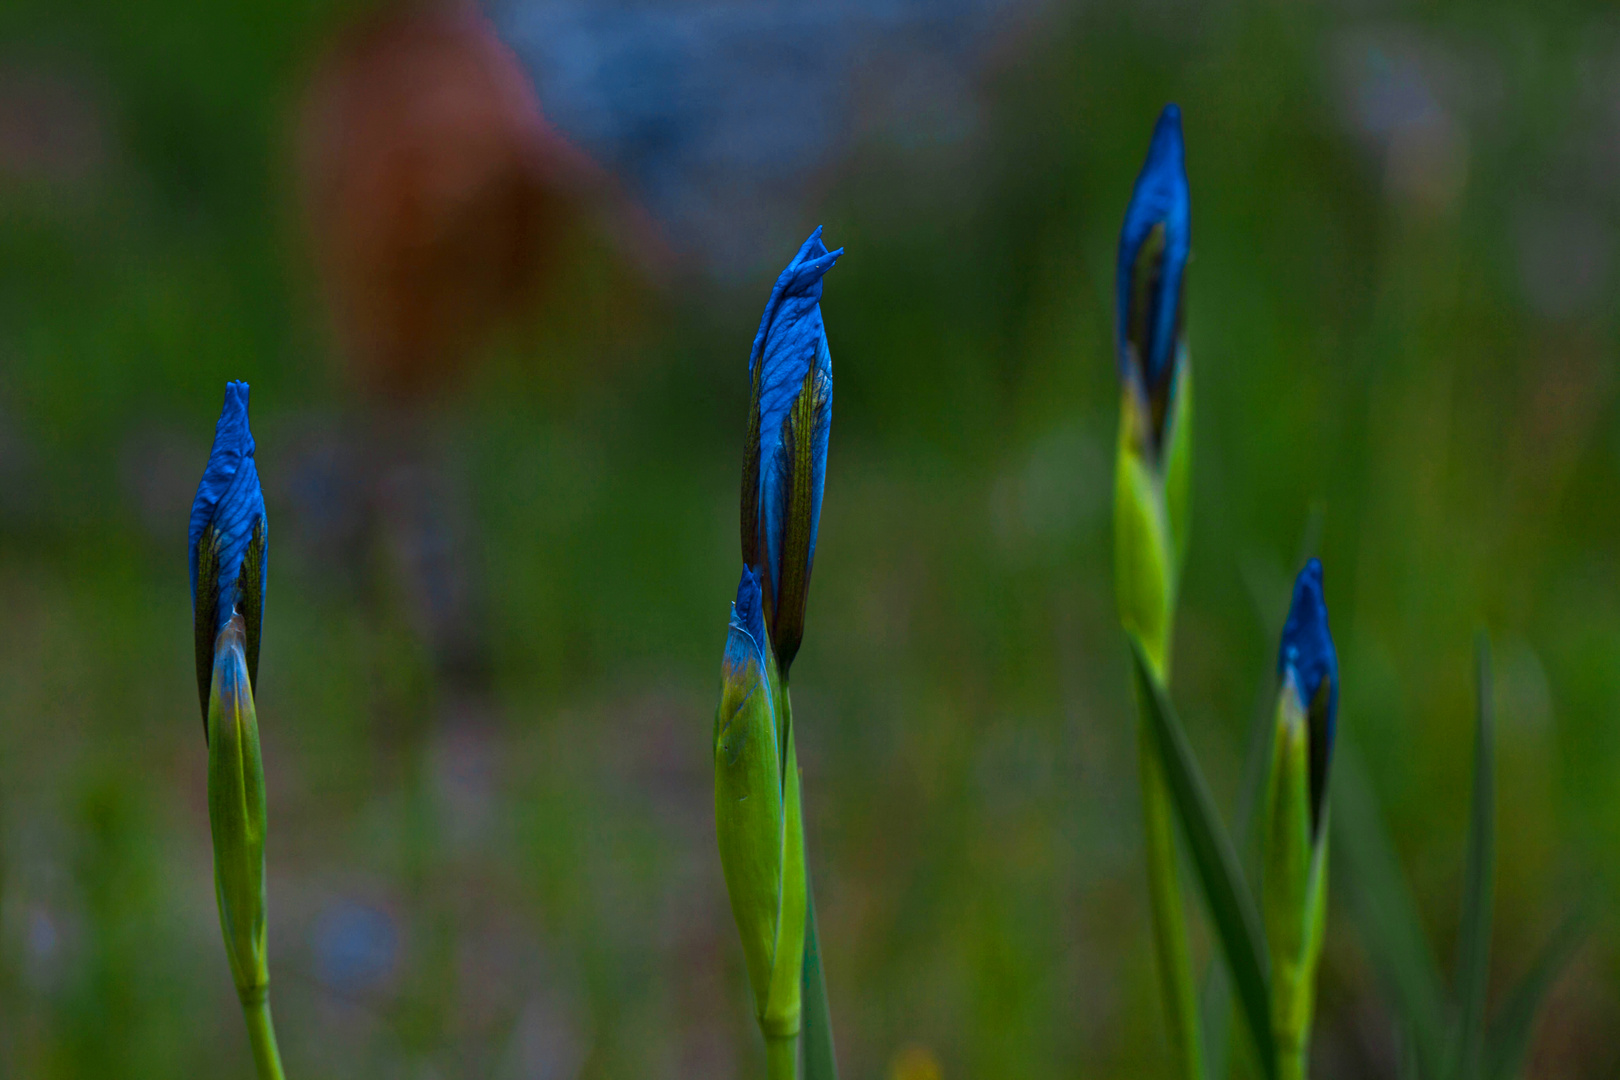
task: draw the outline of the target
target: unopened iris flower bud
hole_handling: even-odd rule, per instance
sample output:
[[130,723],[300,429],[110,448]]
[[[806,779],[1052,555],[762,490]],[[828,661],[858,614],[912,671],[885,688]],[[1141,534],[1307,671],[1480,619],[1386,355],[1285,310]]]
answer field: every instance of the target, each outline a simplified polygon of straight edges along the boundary
[[267,518],[254,458],[255,446],[248,422],[249,386],[243,381],[227,383],[224,405],[217,425],[213,447],[190,513],[189,556],[199,697],[206,730],[209,695],[219,636],[235,613],[243,618],[243,647],[251,686],[256,686],[267,564]]
[[1282,1078],[1303,1077],[1314,1004],[1314,986],[1326,915],[1328,844],[1326,796],[1334,743],[1339,680],[1336,653],[1329,629],[1321,563],[1312,557],[1298,575],[1278,655],[1279,694],[1267,794],[1263,843],[1262,908],[1271,962],[1274,1030]]
[[217,899],[226,950],[262,1080],[279,1080],[281,1069],[269,1014],[266,939],[265,841],[267,810],[254,695],[256,683],[267,564],[267,522],[248,420],[248,385],[240,381],[228,384],[211,454],[190,513],[189,547],[198,683],[209,754],[208,794]]
[[831,358],[819,304],[823,277],[844,250],[827,251],[819,227],[808,238],[774,285],[750,354],[751,400],[741,499],[742,552],[744,564],[760,570],[766,620],[774,653],[784,680],[800,646],[823,493],[833,391]]
[[1143,168],[1137,178],[1120,237],[1117,267],[1116,330],[1122,398],[1116,481],[1116,584],[1122,619],[1163,675],[1168,663],[1171,620],[1187,539],[1191,444],[1191,368],[1184,332],[1185,277],[1190,248],[1190,205],[1179,108],[1169,104],[1158,119]]
[[716,826],[723,870],[744,951],[759,1024],[772,1054],[791,1053],[800,1025],[806,903],[806,874],[801,821],[799,774],[790,724],[780,718],[773,688],[772,662],[763,615],[761,580],[759,570],[745,566],[732,609],[722,668],[722,691],[714,728]]

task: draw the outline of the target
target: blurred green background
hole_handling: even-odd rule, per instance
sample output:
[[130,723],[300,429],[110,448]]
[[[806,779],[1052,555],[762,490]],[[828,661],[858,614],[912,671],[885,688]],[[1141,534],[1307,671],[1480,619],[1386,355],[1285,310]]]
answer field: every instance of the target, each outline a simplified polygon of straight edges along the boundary
[[[523,154],[568,156],[517,120],[489,137],[526,139],[513,195],[483,217],[322,179],[365,167],[366,133],[338,123],[337,152],[306,152],[328,74],[363,96],[380,67],[358,59],[397,12],[336,3],[11,3],[0,14],[0,1073],[20,1077],[248,1077],[251,1066],[215,917],[186,580],[185,521],[227,378],[247,378],[273,535],[259,702],[270,797],[271,968],[291,1077],[746,1077],[763,1064],[714,844],[709,739],[738,542],[736,509],[750,344],[771,279],[813,224],[849,250],[825,284],[838,393],[818,563],[794,690],[826,968],[847,1077],[1138,1077],[1169,1073],[1146,914],[1127,657],[1113,614],[1110,510],[1117,401],[1111,298],[1116,229],[1159,107],[1183,105],[1195,218],[1188,323],[1198,382],[1194,537],[1181,606],[1174,694],[1219,799],[1233,804],[1249,718],[1266,698],[1292,572],[1314,505],[1343,674],[1341,730],[1364,757],[1443,970],[1451,967],[1469,780],[1472,633],[1491,632],[1500,723],[1495,989],[1511,984],[1579,894],[1595,897],[1596,928],[1553,993],[1536,1038],[1531,1076],[1608,1077],[1620,1070],[1620,942],[1610,920],[1620,869],[1620,528],[1615,247],[1620,171],[1620,21],[1601,4],[1190,3],[1007,5],[946,48],[934,23],[895,24],[914,61],[897,75],[860,47],[821,73],[839,105],[809,156],[736,180],[726,164],[684,175],[749,226],[734,237],[626,164],[639,152],[596,131],[561,180]],[[1343,896],[1335,894],[1321,984],[1314,1071],[1323,1078],[1394,1075],[1400,1054],[1395,1022]],[[409,191],[437,144],[425,135],[395,159]],[[876,18],[833,6],[804,47]],[[519,47],[548,116],[546,52]],[[397,251],[428,252],[409,283],[388,278]],[[437,316],[378,331],[462,288]],[[386,203],[373,233],[335,227]],[[626,3],[602,8],[601,26],[648,14]],[[355,280],[385,300],[333,302]],[[419,87],[416,59],[388,76]],[[492,31],[461,13],[464,41]]]

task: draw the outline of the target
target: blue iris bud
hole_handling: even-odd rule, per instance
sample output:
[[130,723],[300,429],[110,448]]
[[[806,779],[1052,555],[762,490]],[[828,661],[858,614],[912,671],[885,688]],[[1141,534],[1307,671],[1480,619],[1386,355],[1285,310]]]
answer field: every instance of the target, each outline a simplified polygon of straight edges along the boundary
[[189,554],[198,678],[208,752],[208,805],[214,852],[216,898],[228,960],[247,1024],[260,1080],[277,1080],[283,1075],[270,1014],[265,867],[267,810],[255,695],[266,570],[267,522],[248,419],[248,385],[244,382],[228,382],[213,445],[190,515]]
[[1120,237],[1117,271],[1117,338],[1121,376],[1134,391],[1138,404],[1147,412],[1145,428],[1155,456],[1163,443],[1184,342],[1183,323],[1185,275],[1190,249],[1190,196],[1185,170],[1180,110],[1175,104],[1166,105],[1156,125],[1145,162],[1137,178]]
[[199,697],[206,729],[217,642],[234,615],[241,614],[243,626],[243,649],[250,687],[256,686],[267,562],[267,519],[254,457],[255,447],[248,420],[248,383],[234,380],[227,383],[223,408],[217,424],[212,450],[191,509],[189,530],[189,559]]
[[827,251],[818,226],[775,282],[752,347],[749,365],[752,387],[741,501],[742,550],[744,563],[761,571],[764,613],[776,659],[784,679],[800,645],[823,492],[833,387],[830,351],[819,305],[823,277],[844,250]]
[[1313,829],[1319,826],[1335,735],[1339,682],[1337,657],[1328,624],[1328,616],[1323,593],[1323,570],[1319,559],[1311,558],[1297,576],[1290,610],[1284,626],[1278,658],[1278,674],[1286,693],[1292,692],[1306,718],[1309,741],[1309,779]]
[[1312,557],[1298,575],[1279,650],[1278,671],[1281,680],[1264,817],[1262,849],[1261,905],[1271,966],[1273,1038],[1282,1077],[1305,1077],[1314,1006],[1315,980],[1326,922],[1328,853],[1326,789],[1335,731],[1339,673],[1324,600],[1322,564]]

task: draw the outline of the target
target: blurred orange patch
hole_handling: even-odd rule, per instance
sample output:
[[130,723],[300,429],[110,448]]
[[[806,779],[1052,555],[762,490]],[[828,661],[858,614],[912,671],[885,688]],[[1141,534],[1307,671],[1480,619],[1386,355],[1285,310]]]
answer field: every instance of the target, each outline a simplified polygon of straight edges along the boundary
[[460,369],[476,339],[495,319],[534,298],[556,267],[555,251],[590,191],[603,186],[600,172],[546,123],[526,72],[475,7],[456,4],[387,11],[342,34],[317,69],[300,122],[301,164],[307,218],[349,372],[365,391],[391,399],[419,398],[441,386]]

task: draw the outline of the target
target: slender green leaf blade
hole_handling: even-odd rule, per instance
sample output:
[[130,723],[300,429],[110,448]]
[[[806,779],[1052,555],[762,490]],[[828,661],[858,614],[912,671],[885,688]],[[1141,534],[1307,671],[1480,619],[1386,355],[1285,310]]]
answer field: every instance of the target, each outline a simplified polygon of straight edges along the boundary
[[1242,875],[1241,866],[1179,722],[1163,690],[1152,674],[1141,645],[1133,637],[1131,641],[1139,692],[1145,715],[1150,721],[1164,773],[1218,937],[1221,942],[1264,1075],[1273,1079],[1277,1074],[1271,1024],[1270,993],[1258,912]]
[[803,1005],[802,1039],[804,1066],[804,1080],[837,1080],[836,1058],[820,950],[814,899],[807,872],[806,888],[808,901],[802,993]]
[[1200,994],[1200,1013],[1205,1052],[1205,1076],[1210,1080],[1222,1080],[1227,1074],[1231,1009],[1231,985],[1226,966],[1212,958],[1206,970]]
[[[1233,840],[1240,859],[1244,859],[1250,850],[1254,824],[1264,789],[1265,767],[1273,729],[1273,715],[1267,699],[1272,696],[1274,677],[1268,672],[1258,688],[1253,720],[1249,726],[1233,830]],[[1224,964],[1211,957],[1206,969],[1200,995],[1201,1024],[1205,1045],[1205,1072],[1209,1080],[1223,1080],[1228,1072],[1229,1030],[1231,1018],[1231,982]]]
[[1456,994],[1460,1012],[1454,1058],[1458,1062],[1458,1080],[1479,1080],[1483,1064],[1486,1001],[1493,908],[1494,866],[1494,749],[1489,641],[1482,631],[1476,643],[1477,719],[1474,744],[1474,770],[1457,959]]
[[1353,899],[1353,910],[1370,959],[1391,992],[1422,1076],[1437,1080],[1444,1074],[1444,994],[1438,966],[1423,930],[1416,903],[1402,873],[1370,783],[1349,734],[1342,724],[1337,734],[1329,796],[1333,804],[1330,819],[1334,845]]
[[1543,948],[1529,971],[1508,995],[1488,1033],[1486,1044],[1486,1080],[1511,1080],[1521,1074],[1538,1014],[1543,1000],[1583,941],[1587,930],[1585,911],[1578,909],[1566,918]]

